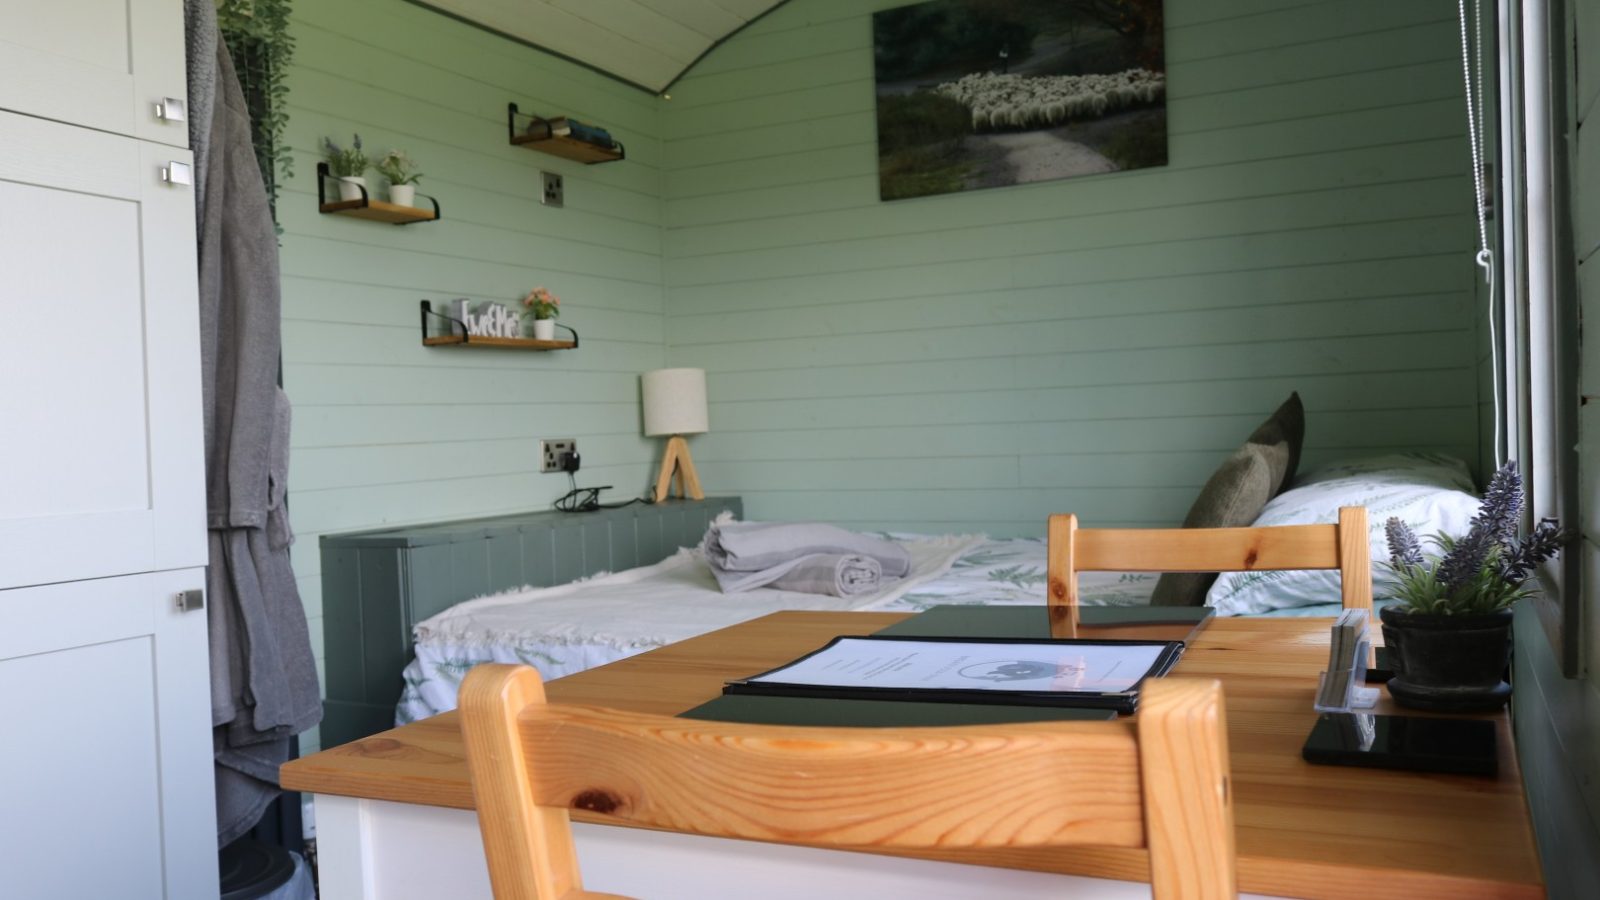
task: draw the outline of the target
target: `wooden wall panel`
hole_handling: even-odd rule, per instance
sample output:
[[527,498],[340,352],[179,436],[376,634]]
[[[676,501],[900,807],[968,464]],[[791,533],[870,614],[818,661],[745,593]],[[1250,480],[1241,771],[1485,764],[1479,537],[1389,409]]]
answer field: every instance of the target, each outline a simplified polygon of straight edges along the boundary
[[[289,78],[289,139],[296,170],[281,192],[285,383],[296,409],[291,509],[300,540],[293,557],[320,665],[323,657],[322,584],[317,538],[325,533],[542,508],[569,488],[565,475],[536,473],[540,438],[576,437],[585,458],[583,483],[617,485],[621,498],[645,491],[656,446],[639,433],[637,373],[663,363],[659,101],[643,92],[399,0],[296,3],[290,29],[298,45]],[[419,189],[440,198],[444,221],[403,228],[317,214],[315,172],[324,134],[346,143],[359,132],[371,156],[399,146],[416,157],[425,176]],[[422,348],[417,330],[418,300],[462,297],[511,303],[540,283],[562,296],[566,322],[582,332],[582,347],[576,352],[536,353]],[[527,111],[571,114],[604,125],[627,144],[626,163],[589,167],[507,145],[504,108],[513,100]],[[540,206],[540,169],[560,172],[566,179],[565,209]],[[485,563],[502,571],[514,563],[508,558]],[[381,178],[374,172],[368,183],[382,197]]]
[[1045,514],[1072,510],[1101,525],[1176,523],[1211,469],[1293,389],[1302,392],[1309,414],[1308,461],[1402,448],[1436,449],[1478,462],[1478,333],[1472,283],[1472,214],[1453,9],[1422,4],[1168,0],[1169,167],[886,203],[877,198],[870,12],[898,1],[795,0],[727,42],[678,84],[662,118],[667,360],[708,369],[712,432],[696,440],[696,460],[709,485],[743,494],[752,518],[818,518],[865,527],[1042,535]]

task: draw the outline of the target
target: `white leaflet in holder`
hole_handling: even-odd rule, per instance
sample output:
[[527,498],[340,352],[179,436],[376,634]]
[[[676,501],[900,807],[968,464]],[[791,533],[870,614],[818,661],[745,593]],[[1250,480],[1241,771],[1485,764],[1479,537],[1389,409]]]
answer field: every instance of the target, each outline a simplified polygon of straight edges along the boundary
[[1367,661],[1370,657],[1371,645],[1368,636],[1368,613],[1363,610],[1345,610],[1337,619],[1331,631],[1328,669],[1321,674],[1319,686],[1313,705],[1318,712],[1346,712],[1374,707],[1380,691],[1365,685]]
[[1318,691],[1313,705],[1316,712],[1349,712],[1360,709],[1369,709],[1375,706],[1381,691],[1375,687],[1367,687],[1365,683],[1366,673],[1365,662],[1370,649],[1370,643],[1364,639],[1357,643],[1356,665],[1322,672],[1319,678]]

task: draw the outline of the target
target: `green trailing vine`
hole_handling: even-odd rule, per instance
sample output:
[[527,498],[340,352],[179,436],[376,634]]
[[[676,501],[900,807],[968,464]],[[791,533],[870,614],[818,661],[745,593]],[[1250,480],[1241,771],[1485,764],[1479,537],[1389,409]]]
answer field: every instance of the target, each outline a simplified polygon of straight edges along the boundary
[[288,119],[286,78],[295,45],[288,31],[292,0],[217,0],[218,25],[233,61],[251,113],[253,143],[270,199],[275,209],[280,184],[293,175],[293,160],[285,135]]

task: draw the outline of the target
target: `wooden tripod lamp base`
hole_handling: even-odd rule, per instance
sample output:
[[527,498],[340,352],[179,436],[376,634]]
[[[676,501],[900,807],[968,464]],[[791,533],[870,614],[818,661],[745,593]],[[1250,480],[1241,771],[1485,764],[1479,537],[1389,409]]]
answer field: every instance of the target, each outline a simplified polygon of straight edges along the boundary
[[654,503],[667,499],[675,481],[679,496],[699,500],[704,499],[704,494],[685,439],[682,435],[708,432],[708,418],[705,371],[700,369],[679,368],[650,371],[641,376],[644,434],[649,437],[667,436],[668,440],[653,494]]
[[685,439],[679,435],[672,435],[668,440],[665,453],[654,488],[654,502],[658,503],[667,499],[675,483],[677,494],[681,497],[698,500],[704,499],[704,494]]

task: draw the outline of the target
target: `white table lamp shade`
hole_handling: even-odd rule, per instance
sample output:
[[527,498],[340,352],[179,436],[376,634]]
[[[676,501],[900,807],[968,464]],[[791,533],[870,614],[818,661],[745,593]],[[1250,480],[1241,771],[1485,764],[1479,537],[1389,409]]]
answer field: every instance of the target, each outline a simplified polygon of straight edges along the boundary
[[693,368],[677,368],[652,371],[641,375],[644,416],[644,432],[646,436],[695,434],[708,432],[708,417],[705,370]]

